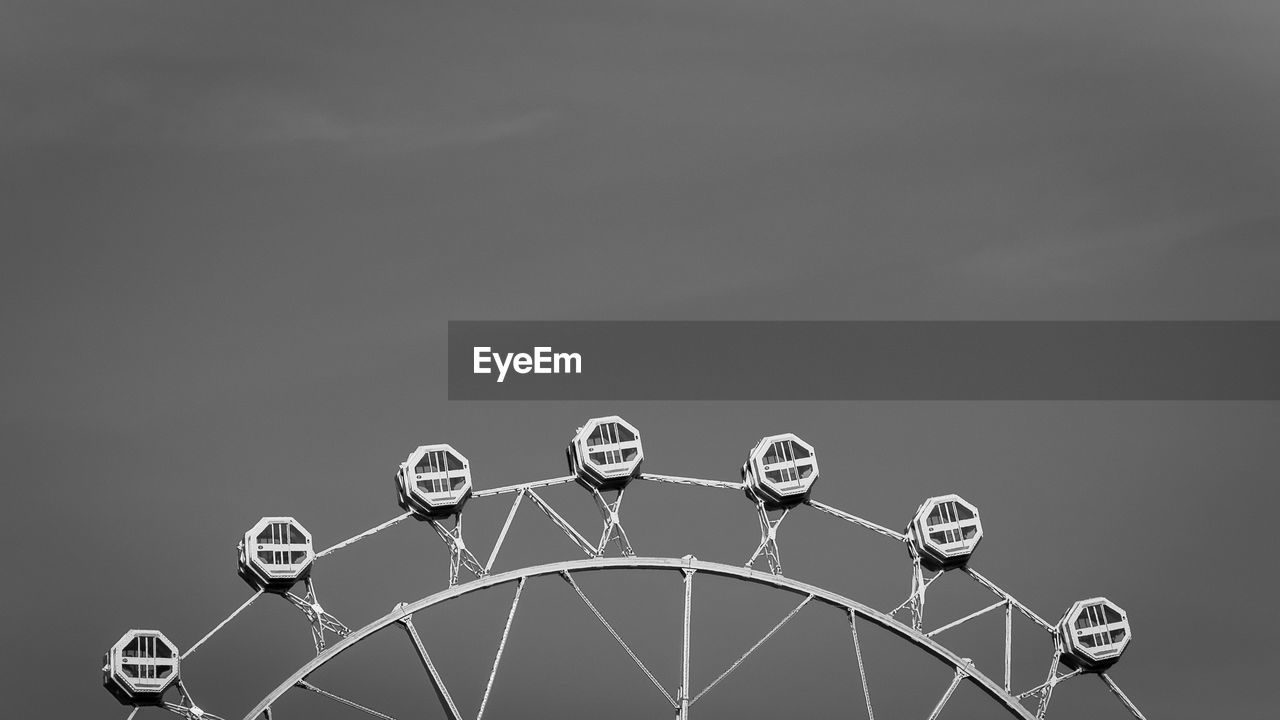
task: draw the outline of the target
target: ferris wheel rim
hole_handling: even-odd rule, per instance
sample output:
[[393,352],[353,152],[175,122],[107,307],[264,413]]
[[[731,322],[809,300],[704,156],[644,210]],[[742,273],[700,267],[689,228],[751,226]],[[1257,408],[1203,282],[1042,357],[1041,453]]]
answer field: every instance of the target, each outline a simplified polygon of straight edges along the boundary
[[352,632],[326,648],[292,674],[258,703],[243,719],[250,720],[261,718],[284,695],[326,664],[370,636],[425,609],[483,590],[532,578],[568,573],[607,570],[646,570],[684,572],[698,572],[755,583],[798,594],[812,596],[813,600],[844,610],[890,632],[924,651],[969,680],[1014,716],[1027,720],[1036,720],[1036,716],[1015,697],[970,662],[956,654],[927,635],[895,619],[890,615],[843,595],[810,583],[741,566],[702,560],[687,555],[681,558],[659,557],[595,557],[529,566],[486,576],[452,586],[409,603],[399,605],[389,613]]

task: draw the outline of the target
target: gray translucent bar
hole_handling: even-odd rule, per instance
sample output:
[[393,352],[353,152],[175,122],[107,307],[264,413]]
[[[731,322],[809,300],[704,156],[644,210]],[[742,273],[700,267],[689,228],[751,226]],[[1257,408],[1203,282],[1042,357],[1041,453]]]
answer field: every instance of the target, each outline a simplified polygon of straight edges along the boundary
[[[448,327],[449,399],[453,400],[1280,400],[1280,321],[1054,322],[671,321],[453,321]],[[497,372],[474,373],[475,347],[489,347],[493,353],[533,353],[537,347],[581,355],[581,374],[519,374],[512,369],[499,384]]]

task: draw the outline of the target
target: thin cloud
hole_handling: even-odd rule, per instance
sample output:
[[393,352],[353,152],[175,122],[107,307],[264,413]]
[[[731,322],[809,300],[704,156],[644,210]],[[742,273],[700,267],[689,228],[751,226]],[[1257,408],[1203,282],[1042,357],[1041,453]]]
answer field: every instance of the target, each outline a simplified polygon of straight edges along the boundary
[[536,109],[505,115],[453,113],[448,121],[425,117],[370,119],[353,110],[327,106],[307,98],[290,97],[263,90],[206,89],[194,91],[126,76],[109,75],[86,79],[50,93],[42,88],[12,88],[8,96],[16,100],[0,110],[0,144],[11,149],[63,145],[90,145],[110,148],[143,145],[198,149],[267,148],[302,144],[325,146],[352,152],[407,152],[490,144],[526,137],[543,131],[558,115],[550,109]]
[[377,152],[414,151],[484,145],[528,137],[541,132],[557,118],[556,112],[543,109],[508,115],[478,115],[469,119],[444,122],[435,120],[383,122],[360,119],[307,106],[266,107],[254,117],[224,118],[223,132],[216,133],[212,139],[233,145],[261,145],[316,144],[338,146],[345,149]]

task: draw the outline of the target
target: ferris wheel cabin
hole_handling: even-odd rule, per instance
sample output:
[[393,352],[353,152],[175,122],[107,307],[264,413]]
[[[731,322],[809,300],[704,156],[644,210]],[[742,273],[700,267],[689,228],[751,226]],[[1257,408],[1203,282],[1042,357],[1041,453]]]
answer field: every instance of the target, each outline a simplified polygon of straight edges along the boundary
[[752,450],[741,471],[745,491],[748,497],[771,508],[781,508],[792,507],[808,499],[814,482],[818,479],[819,471],[814,448],[793,433],[764,437]]
[[591,419],[579,429],[570,442],[566,450],[570,471],[588,489],[603,490],[622,489],[637,473],[645,456],[638,429],[617,415]]
[[1058,625],[1058,632],[1063,648],[1063,662],[1069,666],[1088,672],[1098,672],[1106,669],[1117,662],[1131,639],[1131,629],[1125,610],[1103,597],[1099,597],[1077,602],[1071,606]]
[[311,534],[299,523],[291,517],[263,517],[243,537],[238,546],[238,573],[255,590],[278,593],[288,592],[297,581],[305,579],[310,573],[315,556]]
[[458,513],[471,495],[472,482],[468,459],[448,444],[419,446],[401,465],[396,477],[399,505],[419,519],[444,518]]
[[126,633],[105,653],[103,671],[103,683],[105,688],[123,704],[135,706],[163,704],[163,694],[179,679],[179,651],[160,631],[135,629]]
[[906,531],[910,552],[928,569],[935,571],[950,569],[965,565],[982,537],[983,531],[977,508],[956,494],[927,499],[917,511]]

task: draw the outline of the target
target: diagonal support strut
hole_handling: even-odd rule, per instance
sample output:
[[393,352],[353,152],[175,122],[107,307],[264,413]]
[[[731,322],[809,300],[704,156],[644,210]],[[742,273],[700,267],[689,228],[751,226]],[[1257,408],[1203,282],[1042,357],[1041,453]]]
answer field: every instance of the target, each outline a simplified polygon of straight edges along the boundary
[[475,720],[482,720],[496,676],[499,664],[503,655],[509,634],[526,580],[522,578],[518,581],[516,590],[503,631],[477,715]]
[[588,608],[639,668],[674,707],[678,708],[679,704],[662,685],[648,668],[605,618],[579,587],[568,571],[561,571],[560,574],[574,590]]
[[318,687],[305,680],[300,680],[295,683],[296,687],[309,691],[334,701],[351,708],[355,709],[382,720],[395,720],[395,718]]
[[757,502],[758,518],[761,536],[760,544],[744,565],[750,569],[763,553],[771,573],[775,575],[782,575],[782,567],[780,557],[780,551],[777,541],[777,529],[790,512],[790,508],[785,509],[776,519],[771,517],[768,510],[763,502]]
[[815,595],[809,594],[794,608],[771,629],[736,660],[711,683],[695,696],[691,704],[702,698],[705,694],[740,666],[745,660],[768,640],[814,599]]
[[565,533],[565,535],[590,557],[598,557],[597,549],[565,519],[561,516],[539,495],[533,490],[528,490],[527,495],[544,514]]
[[461,720],[461,715],[448,690],[438,670],[428,654],[412,621],[412,616],[407,616],[399,620],[406,630],[430,680],[440,702],[449,720]]

